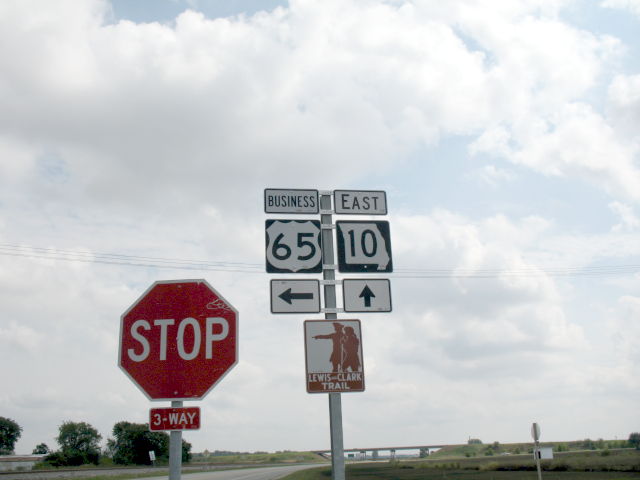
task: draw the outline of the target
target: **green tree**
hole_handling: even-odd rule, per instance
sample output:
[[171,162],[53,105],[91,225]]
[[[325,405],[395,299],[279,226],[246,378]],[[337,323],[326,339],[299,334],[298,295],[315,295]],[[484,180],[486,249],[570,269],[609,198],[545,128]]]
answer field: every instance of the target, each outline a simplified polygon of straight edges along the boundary
[[629,435],[628,442],[629,446],[630,446],[639,450],[640,450],[640,433],[638,432],[634,432]]
[[[169,434],[165,432],[150,432],[148,424],[138,424],[125,421],[121,421],[114,425],[112,432],[114,438],[107,439],[107,450],[115,463],[123,465],[134,464],[139,465],[152,464],[148,454],[151,451],[155,452],[156,460],[161,461],[168,461],[169,453]],[[185,463],[190,461],[192,457],[191,451],[192,445],[183,439],[181,448],[182,452],[182,461]]]
[[56,440],[61,448],[60,454],[64,457],[62,461],[69,465],[79,465],[91,463],[98,465],[100,454],[100,441],[102,437],[95,428],[85,422],[79,422],[65,421],[59,428],[59,434]]
[[169,435],[164,432],[150,432],[148,424],[138,424],[125,421],[121,421],[114,425],[112,433],[114,438],[108,440],[107,447],[115,464],[150,464],[149,452],[154,450],[157,460],[167,460],[169,453]]
[[13,420],[5,417],[0,417],[0,454],[6,455],[14,453],[15,444],[20,437],[23,429]]
[[192,456],[191,452],[192,446],[189,442],[186,442],[183,438],[182,441],[182,461],[183,463],[187,463],[191,461]]
[[41,443],[36,446],[32,452],[32,454],[48,454],[50,453],[50,449],[45,443]]

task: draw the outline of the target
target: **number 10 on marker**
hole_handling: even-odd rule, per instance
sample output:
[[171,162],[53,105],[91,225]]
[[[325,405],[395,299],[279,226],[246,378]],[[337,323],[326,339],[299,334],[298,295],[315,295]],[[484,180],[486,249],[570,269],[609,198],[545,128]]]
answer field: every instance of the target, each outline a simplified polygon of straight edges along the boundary
[[389,222],[385,221],[336,221],[337,237],[338,262],[339,272],[392,272],[392,262],[390,236]]

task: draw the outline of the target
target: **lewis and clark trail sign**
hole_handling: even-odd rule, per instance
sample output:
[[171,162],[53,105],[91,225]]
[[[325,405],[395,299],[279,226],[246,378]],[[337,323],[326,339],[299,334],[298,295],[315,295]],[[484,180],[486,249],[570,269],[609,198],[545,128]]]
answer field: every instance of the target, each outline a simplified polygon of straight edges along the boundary
[[363,369],[362,338],[359,320],[306,320],[304,324],[306,369],[307,375],[307,393],[360,392],[365,390],[364,373]]

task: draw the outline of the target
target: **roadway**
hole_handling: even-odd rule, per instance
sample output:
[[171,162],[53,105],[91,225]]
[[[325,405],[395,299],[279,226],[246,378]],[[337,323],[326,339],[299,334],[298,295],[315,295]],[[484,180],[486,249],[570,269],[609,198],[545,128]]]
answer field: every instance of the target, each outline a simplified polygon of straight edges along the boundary
[[[185,480],[277,480],[296,471],[321,466],[317,464],[306,464],[304,465],[270,466],[246,468],[230,470],[189,473]],[[166,480],[168,476],[154,477],[152,480]]]
[[[183,480],[276,480],[296,471],[311,468],[322,466],[322,464],[297,464],[295,465],[284,465],[240,468],[242,467],[233,467],[228,470],[213,470],[192,472],[182,471]],[[0,472],[0,480],[42,480],[71,479],[75,477],[81,477],[85,478],[93,476],[119,475],[127,473],[149,474],[156,471],[163,473],[157,476],[145,477],[144,480],[168,480],[168,468],[149,468],[130,469],[125,468],[111,469],[97,469],[75,470],[47,471]]]

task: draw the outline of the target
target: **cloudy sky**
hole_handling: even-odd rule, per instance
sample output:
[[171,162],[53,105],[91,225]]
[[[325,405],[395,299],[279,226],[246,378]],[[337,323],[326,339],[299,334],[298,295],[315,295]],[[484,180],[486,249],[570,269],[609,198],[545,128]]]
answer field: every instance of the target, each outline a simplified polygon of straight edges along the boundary
[[303,321],[314,315],[271,315],[265,260],[264,188],[385,190],[387,194],[395,271],[390,275],[394,312],[361,315],[367,391],[342,395],[345,447],[465,442],[470,436],[488,442],[529,441],[531,421],[541,424],[543,440],[622,439],[640,428],[640,128],[640,2],[636,0],[268,0],[4,0],[0,12],[0,415],[16,420],[24,430],[15,452],[28,454],[39,442],[54,447],[59,424],[66,420],[90,422],[106,439],[117,421],[146,422],[149,408],[168,404],[150,403],[117,366],[120,316],[154,280],[204,278],[240,311],[240,363],[202,402],[202,430],[184,435],[196,451],[220,449],[256,451],[320,449],[329,447],[328,396],[305,393]]

